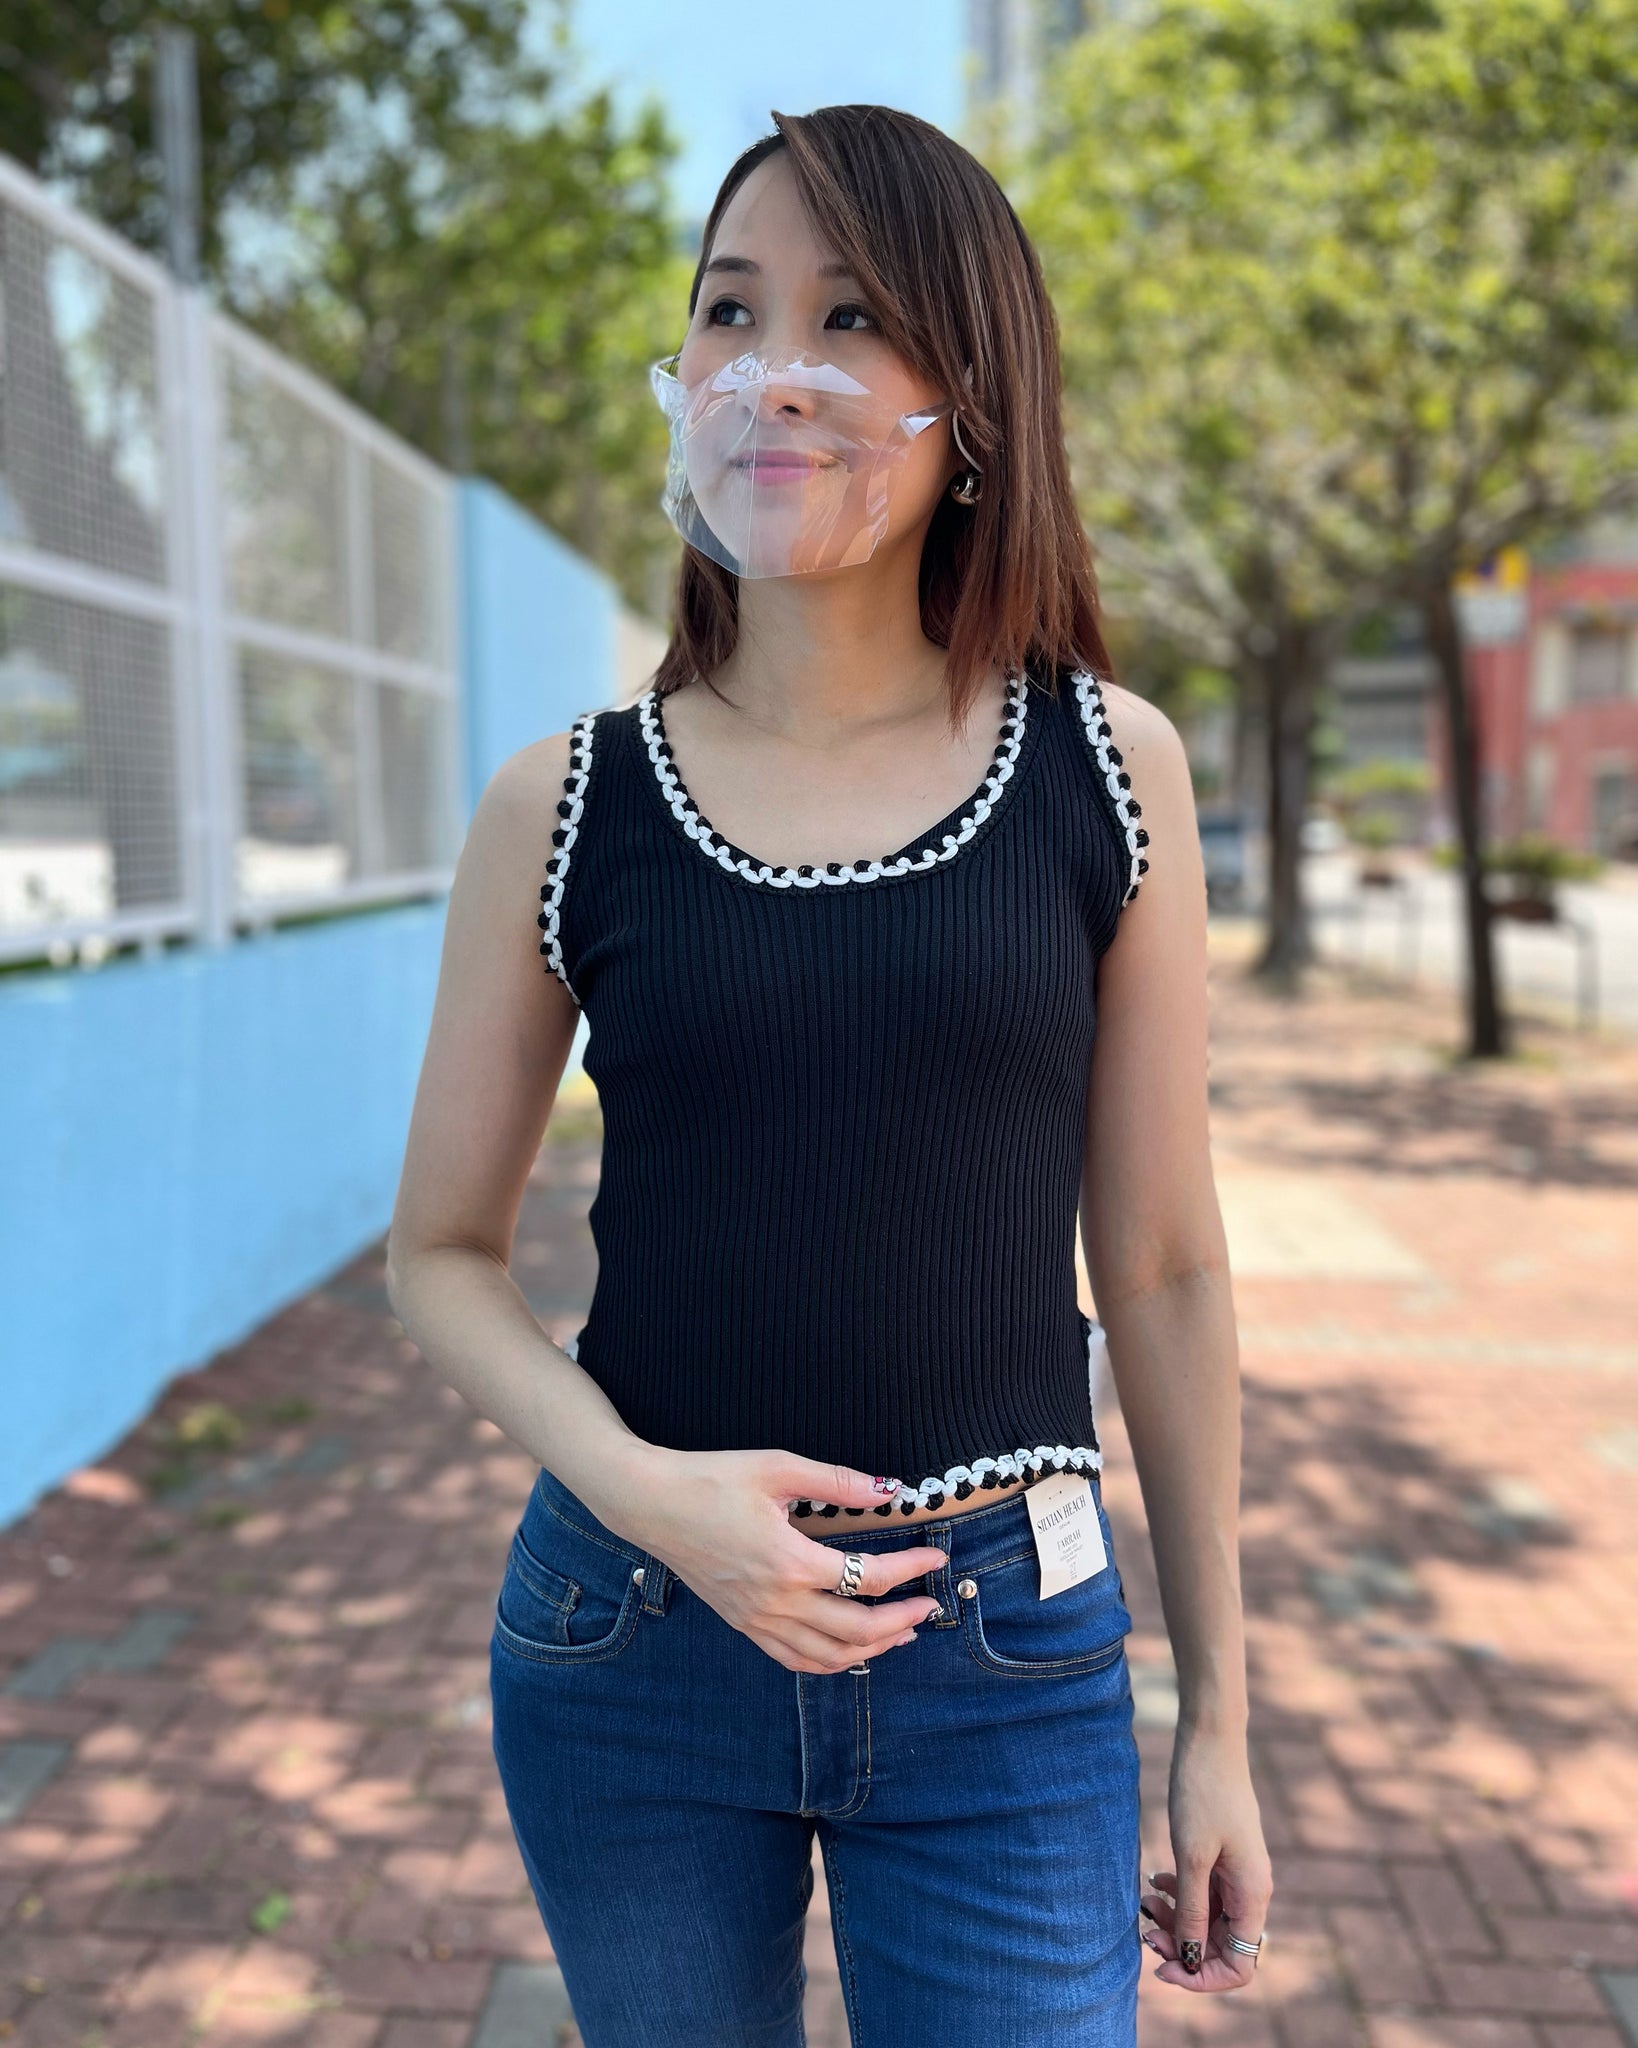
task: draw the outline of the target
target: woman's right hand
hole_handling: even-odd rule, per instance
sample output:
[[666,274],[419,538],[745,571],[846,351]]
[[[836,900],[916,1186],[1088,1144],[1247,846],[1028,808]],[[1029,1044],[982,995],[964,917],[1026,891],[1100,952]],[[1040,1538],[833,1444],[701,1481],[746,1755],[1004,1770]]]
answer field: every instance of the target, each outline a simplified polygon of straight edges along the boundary
[[[877,1507],[899,1481],[883,1482],[849,1468],[774,1450],[686,1453],[648,1445],[617,1500],[587,1501],[602,1520],[669,1566],[703,1601],[775,1659],[796,1672],[838,1673],[908,1639],[908,1632],[935,1612],[939,1602],[921,1594],[876,1604],[835,1595],[843,1566],[840,1548],[812,1541],[792,1526],[788,1512],[795,1499],[808,1498],[846,1506]],[[946,1564],[943,1549],[927,1546],[877,1553],[864,1551],[860,1595],[877,1595]]]

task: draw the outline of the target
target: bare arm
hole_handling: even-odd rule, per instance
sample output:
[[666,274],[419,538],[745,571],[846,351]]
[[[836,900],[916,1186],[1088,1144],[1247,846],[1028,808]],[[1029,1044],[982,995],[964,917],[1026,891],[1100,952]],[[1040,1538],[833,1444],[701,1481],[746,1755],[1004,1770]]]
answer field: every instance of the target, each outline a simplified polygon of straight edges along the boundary
[[[1248,1706],[1239,1559],[1241,1428],[1237,1340],[1225,1236],[1211,1168],[1207,1104],[1206,892],[1190,774],[1179,734],[1157,707],[1112,687],[1105,692],[1108,715],[1150,838],[1150,866],[1099,964],[1097,1033],[1088,1096],[1082,1202],[1083,1245],[1151,1533],[1164,1615],[1177,1667],[1180,1715],[1171,1786],[1172,1837],[1180,1884],[1174,1928],[1163,1905],[1157,1940],[1206,1936],[1208,1875],[1213,1870],[1238,1934],[1258,1935],[1271,1886],[1247,1759]],[[1193,1988],[1227,1989],[1248,1978],[1250,1969],[1231,1954],[1198,1977],[1173,1961],[1166,1975]]]
[[[539,890],[568,765],[569,734],[542,740],[507,760],[486,788],[469,828],[450,896],[437,992],[388,1240],[387,1289],[395,1312],[433,1370],[614,1529],[664,1561],[732,1623],[794,1669],[835,1670],[891,1646],[931,1610],[925,1597],[868,1605],[827,1597],[838,1567],[834,1553],[793,1528],[781,1503],[801,1496],[862,1505],[877,1501],[869,1476],[776,1450],[688,1455],[637,1437],[586,1370],[549,1340],[508,1271],[518,1214],[578,1023],[578,1007],[539,953]],[[869,1559],[862,1591],[878,1594],[942,1561],[941,1551],[908,1550]]]
[[512,757],[490,782],[473,817],[451,891],[437,992],[387,1248],[387,1286],[393,1308],[435,1372],[481,1413],[591,1504],[599,1475],[630,1463],[644,1448],[586,1372],[548,1340],[508,1269],[522,1198],[577,1028],[578,1008],[539,954],[539,880],[568,760],[568,735],[556,735]]

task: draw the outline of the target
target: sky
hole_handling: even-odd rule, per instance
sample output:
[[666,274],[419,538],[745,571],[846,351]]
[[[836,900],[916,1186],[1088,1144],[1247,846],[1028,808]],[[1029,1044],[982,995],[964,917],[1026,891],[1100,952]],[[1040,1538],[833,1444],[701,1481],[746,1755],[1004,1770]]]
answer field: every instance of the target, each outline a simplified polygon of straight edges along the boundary
[[651,92],[660,97],[684,149],[672,173],[678,208],[685,219],[702,222],[724,173],[738,151],[770,129],[769,109],[798,113],[837,102],[868,101],[904,108],[958,134],[962,119],[966,0],[759,0],[575,0],[571,16],[585,84],[612,82],[629,105]]

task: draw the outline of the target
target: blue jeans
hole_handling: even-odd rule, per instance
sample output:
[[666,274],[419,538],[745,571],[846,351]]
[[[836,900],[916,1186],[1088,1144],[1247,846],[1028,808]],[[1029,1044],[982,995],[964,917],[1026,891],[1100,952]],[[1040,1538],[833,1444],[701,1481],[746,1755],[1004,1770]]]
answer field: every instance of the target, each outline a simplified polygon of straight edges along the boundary
[[1091,1484],[1109,1559],[1101,1573],[1044,1601],[1023,1495],[918,1524],[841,1516],[809,1525],[828,1548],[869,1553],[936,1545],[946,1564],[885,1597],[931,1593],[945,1610],[912,1641],[838,1674],[794,1673],[732,1627],[659,1561],[611,1531],[565,1485],[542,1469],[515,1533],[496,1605],[490,1649],[494,1752],[515,1836],[587,2048],[803,2048],[803,1937],[818,1833],[853,2048],[1134,2048],[1140,1967],[1139,1770],[1125,1639],[1131,1625],[1098,1480]]

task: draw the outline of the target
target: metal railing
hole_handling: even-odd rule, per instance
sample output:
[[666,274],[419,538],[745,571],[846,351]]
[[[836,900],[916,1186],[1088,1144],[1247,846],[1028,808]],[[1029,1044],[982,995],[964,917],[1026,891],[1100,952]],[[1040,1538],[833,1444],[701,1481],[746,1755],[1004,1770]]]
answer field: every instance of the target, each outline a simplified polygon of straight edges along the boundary
[[369,418],[0,156],[0,959],[67,960],[108,946],[186,934],[214,943],[292,912],[424,894],[448,887],[460,836],[459,726],[454,636],[454,506],[451,479]]
[[[1391,971],[1408,984],[1417,982],[1422,972],[1427,911],[1425,885],[1408,875],[1398,875],[1391,883],[1364,885],[1356,882],[1348,895],[1309,907],[1316,924],[1335,923],[1339,956],[1355,966]],[[1574,1016],[1579,1029],[1596,1031],[1602,1023],[1600,999],[1599,933],[1595,924],[1555,905],[1549,915],[1520,919],[1504,901],[1491,905],[1499,958],[1503,958],[1500,934],[1511,924],[1569,941],[1574,951]],[[1392,945],[1373,951],[1369,940],[1379,928],[1392,936]]]

